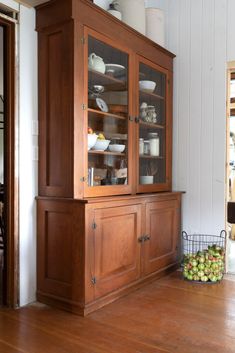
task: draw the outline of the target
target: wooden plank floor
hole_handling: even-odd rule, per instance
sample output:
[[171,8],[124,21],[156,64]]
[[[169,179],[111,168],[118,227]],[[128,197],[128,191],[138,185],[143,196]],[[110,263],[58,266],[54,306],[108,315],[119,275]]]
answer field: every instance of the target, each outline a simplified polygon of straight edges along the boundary
[[224,279],[220,284],[208,285],[191,284],[180,279],[180,273],[176,272],[170,276],[161,279],[115,302],[84,318],[48,307],[41,304],[35,304],[16,310],[0,309],[0,353],[14,353],[18,352],[29,353],[155,353],[235,353],[235,281]]

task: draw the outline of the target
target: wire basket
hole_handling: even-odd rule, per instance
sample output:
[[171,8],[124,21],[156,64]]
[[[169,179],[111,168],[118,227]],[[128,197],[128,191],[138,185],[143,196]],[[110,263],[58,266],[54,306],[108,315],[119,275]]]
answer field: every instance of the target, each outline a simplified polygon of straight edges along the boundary
[[183,260],[182,261],[183,271],[183,275],[186,280],[203,283],[215,283],[222,280],[224,272],[225,248],[226,231],[222,230],[219,236],[214,235],[196,234],[188,235],[184,230],[182,233]]

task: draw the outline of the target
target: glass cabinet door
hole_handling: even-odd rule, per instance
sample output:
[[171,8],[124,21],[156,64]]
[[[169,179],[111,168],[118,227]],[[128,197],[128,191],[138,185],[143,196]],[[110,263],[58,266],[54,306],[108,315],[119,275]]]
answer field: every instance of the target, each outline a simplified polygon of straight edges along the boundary
[[139,185],[138,187],[139,191],[152,191],[163,190],[167,188],[167,183],[168,179],[167,174],[167,160],[169,152],[167,150],[166,141],[167,137],[166,132],[166,105],[167,93],[166,89],[167,83],[167,78],[166,73],[161,71],[154,66],[151,66],[146,63],[140,62],[139,65],[139,115],[138,119],[139,125],[138,142],[139,158]]
[[87,96],[88,107],[87,112],[88,116],[87,137],[88,141],[87,158],[88,179],[87,184],[88,195],[108,195],[126,193],[130,193],[129,168],[129,131],[128,127],[129,123],[129,87],[128,76],[129,54],[108,44],[101,39],[88,35]]

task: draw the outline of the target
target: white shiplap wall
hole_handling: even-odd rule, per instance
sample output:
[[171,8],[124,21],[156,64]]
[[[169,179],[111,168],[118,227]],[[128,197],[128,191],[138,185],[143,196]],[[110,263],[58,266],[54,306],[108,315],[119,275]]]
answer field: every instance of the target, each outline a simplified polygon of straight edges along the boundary
[[217,233],[225,226],[225,164],[226,142],[226,62],[235,59],[235,42],[234,38],[235,26],[232,16],[235,12],[235,1],[231,0],[168,0],[163,7],[167,18],[167,48],[176,54],[174,66],[174,104],[173,183],[174,189],[186,191],[183,204],[183,229],[189,232]]

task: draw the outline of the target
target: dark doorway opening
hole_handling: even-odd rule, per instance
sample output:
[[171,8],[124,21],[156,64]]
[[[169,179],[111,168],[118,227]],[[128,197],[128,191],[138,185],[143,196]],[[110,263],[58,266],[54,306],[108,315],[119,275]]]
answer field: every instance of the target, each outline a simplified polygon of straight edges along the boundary
[[6,15],[1,15],[0,11],[0,106],[0,305],[4,305],[10,307],[16,307],[18,304],[18,186],[18,182],[16,174],[16,160],[17,152],[15,134],[16,129],[15,114],[16,93],[15,90],[15,40],[16,20],[8,19]]
[[6,300],[6,268],[7,264],[6,257],[6,247],[7,247],[5,226],[4,217],[5,219],[4,212],[4,159],[5,161],[4,154],[4,143],[5,139],[4,132],[4,85],[5,77],[4,79],[5,53],[5,38],[4,27],[0,25],[0,290],[0,305],[4,304]]

